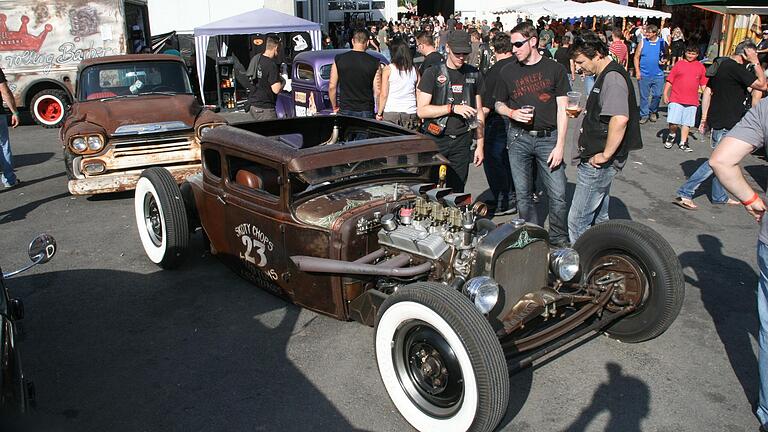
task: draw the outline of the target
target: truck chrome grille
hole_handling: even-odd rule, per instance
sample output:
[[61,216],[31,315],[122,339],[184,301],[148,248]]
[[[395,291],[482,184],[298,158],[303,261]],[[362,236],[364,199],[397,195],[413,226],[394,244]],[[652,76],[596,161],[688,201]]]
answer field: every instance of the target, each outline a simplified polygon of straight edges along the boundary
[[181,136],[176,136],[157,138],[159,137],[148,137],[139,139],[121,140],[113,140],[113,154],[115,158],[130,156],[136,156],[179,151],[183,151],[191,149],[195,139],[189,135],[183,135]]
[[521,249],[508,249],[500,253],[495,259],[493,277],[505,290],[507,294],[506,303],[514,305],[521,296],[530,291],[546,286],[548,281],[548,262],[549,248],[546,241],[536,241]]

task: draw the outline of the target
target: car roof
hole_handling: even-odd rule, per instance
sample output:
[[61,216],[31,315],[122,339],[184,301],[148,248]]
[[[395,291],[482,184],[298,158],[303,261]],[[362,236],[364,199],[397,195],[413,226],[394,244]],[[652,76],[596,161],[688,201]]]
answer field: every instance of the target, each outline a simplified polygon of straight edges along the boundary
[[[315,65],[319,63],[326,64],[332,62],[337,55],[351,51],[351,49],[329,49],[331,50],[308,51],[300,53],[294,57],[294,62],[298,61]],[[381,63],[388,64],[389,62],[381,53],[369,50],[365,53],[367,53],[377,58]]]
[[79,65],[78,69],[82,70],[87,67],[98,64],[117,63],[133,62],[156,61],[177,61],[183,63],[183,59],[179,56],[167,54],[122,54],[124,55],[119,55],[99,57],[95,57],[83,60]]
[[[313,169],[338,165],[347,162],[355,162],[372,158],[428,152],[438,152],[439,150],[435,141],[423,135],[405,131],[400,135],[322,146],[317,146],[298,149],[276,138],[257,134],[233,125],[225,125],[216,128],[206,134],[204,142],[260,156],[285,165],[290,172],[298,173]],[[292,121],[291,118],[277,121]]]

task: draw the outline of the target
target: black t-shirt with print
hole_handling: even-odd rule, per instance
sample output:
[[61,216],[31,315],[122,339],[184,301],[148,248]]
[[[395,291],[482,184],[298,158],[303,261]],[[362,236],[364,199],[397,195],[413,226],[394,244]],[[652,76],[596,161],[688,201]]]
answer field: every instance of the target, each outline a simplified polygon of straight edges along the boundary
[[259,60],[257,71],[257,75],[252,79],[248,99],[251,106],[256,108],[267,109],[274,109],[276,102],[276,94],[272,91],[271,86],[281,80],[277,64],[273,59],[262,55]]
[[[446,67],[448,74],[448,78],[442,75],[440,67],[429,67],[422,76],[418,87],[420,91],[432,95],[438,85],[448,85],[449,80],[451,87],[448,92],[449,104],[459,105],[463,103],[473,106],[475,105],[474,100],[470,100],[465,100],[465,94],[470,99],[475,95],[482,95],[484,88],[482,76],[477,68],[468,64],[464,64],[461,68],[457,70]],[[468,131],[468,125],[466,121],[462,116],[455,114],[451,114],[446,124],[445,135],[457,135]],[[470,78],[466,79],[466,74],[471,74]],[[469,86],[466,93],[465,86]]]
[[748,96],[747,88],[757,79],[755,73],[746,69],[745,65],[740,64],[729,58],[720,63],[716,75],[709,80],[707,86],[713,91],[708,113],[708,125],[713,129],[731,129],[742,117],[745,113],[748,105],[746,105]]
[[513,125],[526,129],[540,130],[545,129],[557,129],[557,108],[556,97],[565,96],[570,89],[566,69],[560,64],[551,59],[543,58],[538,62],[532,65],[522,64],[518,62],[511,62],[502,69],[500,80],[496,86],[495,97],[497,101],[506,103],[507,106],[513,109],[518,109],[525,105],[531,105],[535,107],[533,125],[527,125],[513,121]]

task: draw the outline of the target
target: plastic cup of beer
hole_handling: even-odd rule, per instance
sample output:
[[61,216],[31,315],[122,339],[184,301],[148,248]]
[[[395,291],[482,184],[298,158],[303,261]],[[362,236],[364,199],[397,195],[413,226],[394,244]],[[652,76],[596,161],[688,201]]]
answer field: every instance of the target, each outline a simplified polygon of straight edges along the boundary
[[529,124],[533,123],[533,117],[535,109],[535,107],[531,105],[524,105],[520,108],[524,113],[532,115],[531,120],[528,121],[528,125]]
[[567,114],[571,117],[576,117],[580,114],[581,110],[580,104],[581,98],[581,93],[576,91],[572,91],[567,93],[568,100],[567,104],[566,109]]

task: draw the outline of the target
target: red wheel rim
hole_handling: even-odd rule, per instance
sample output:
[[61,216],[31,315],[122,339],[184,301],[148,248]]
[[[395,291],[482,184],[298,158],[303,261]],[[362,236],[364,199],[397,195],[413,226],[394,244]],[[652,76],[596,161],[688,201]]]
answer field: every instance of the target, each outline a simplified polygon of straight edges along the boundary
[[53,98],[44,98],[39,100],[37,106],[37,110],[36,110],[38,117],[47,122],[55,122],[59,120],[63,113],[63,108],[61,103],[57,100]]

